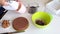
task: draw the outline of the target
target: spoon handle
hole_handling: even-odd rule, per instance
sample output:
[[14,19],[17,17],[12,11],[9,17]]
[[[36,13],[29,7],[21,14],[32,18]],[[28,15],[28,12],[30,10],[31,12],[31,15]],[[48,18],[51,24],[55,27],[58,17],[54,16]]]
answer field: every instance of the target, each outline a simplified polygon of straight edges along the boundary
[[8,34],[19,33],[26,32],[24,31],[19,31],[21,32],[17,31],[16,32],[4,33],[1,34]]

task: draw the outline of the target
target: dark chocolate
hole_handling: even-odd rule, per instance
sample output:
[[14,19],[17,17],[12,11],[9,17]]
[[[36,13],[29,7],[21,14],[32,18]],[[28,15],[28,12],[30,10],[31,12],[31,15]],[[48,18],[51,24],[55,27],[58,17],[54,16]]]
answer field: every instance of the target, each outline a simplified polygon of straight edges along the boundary
[[46,25],[44,24],[46,23],[41,20],[36,20],[36,24],[41,25]]

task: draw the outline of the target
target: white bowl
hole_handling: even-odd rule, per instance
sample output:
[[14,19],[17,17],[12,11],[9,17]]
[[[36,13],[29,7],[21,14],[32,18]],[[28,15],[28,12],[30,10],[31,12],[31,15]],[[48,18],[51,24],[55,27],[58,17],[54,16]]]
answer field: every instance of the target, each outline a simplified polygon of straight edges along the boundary
[[21,3],[15,1],[11,1],[7,3],[10,5],[6,6],[3,6],[3,8],[5,8],[7,10],[14,10],[14,11],[18,9],[19,5],[21,5],[21,6],[17,12],[21,13],[25,13],[26,9],[26,7]]
[[3,6],[3,8],[5,8],[7,10],[16,10],[18,8],[19,4],[19,3],[15,1],[11,1],[6,3],[8,3],[8,5],[7,6]]

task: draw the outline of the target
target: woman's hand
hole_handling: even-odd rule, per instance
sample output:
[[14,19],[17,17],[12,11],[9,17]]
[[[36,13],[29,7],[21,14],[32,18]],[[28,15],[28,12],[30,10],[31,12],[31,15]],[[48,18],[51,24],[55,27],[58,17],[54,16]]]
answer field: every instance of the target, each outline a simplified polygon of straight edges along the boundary
[[2,6],[6,5],[7,5],[7,4],[6,0],[0,0],[0,5],[4,5]]
[[[4,6],[8,5],[6,1],[7,0],[0,0],[0,5]],[[20,2],[20,0],[16,0],[14,1]]]

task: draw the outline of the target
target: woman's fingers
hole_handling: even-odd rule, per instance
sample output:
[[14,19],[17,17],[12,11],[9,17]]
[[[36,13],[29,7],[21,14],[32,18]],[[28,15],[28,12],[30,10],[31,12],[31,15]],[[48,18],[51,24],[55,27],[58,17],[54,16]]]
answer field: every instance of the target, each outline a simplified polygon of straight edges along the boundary
[[19,0],[13,0],[19,2],[21,1]]
[[7,6],[9,4],[6,2],[2,5]]
[[6,1],[7,0],[0,0],[0,5],[8,5]]

